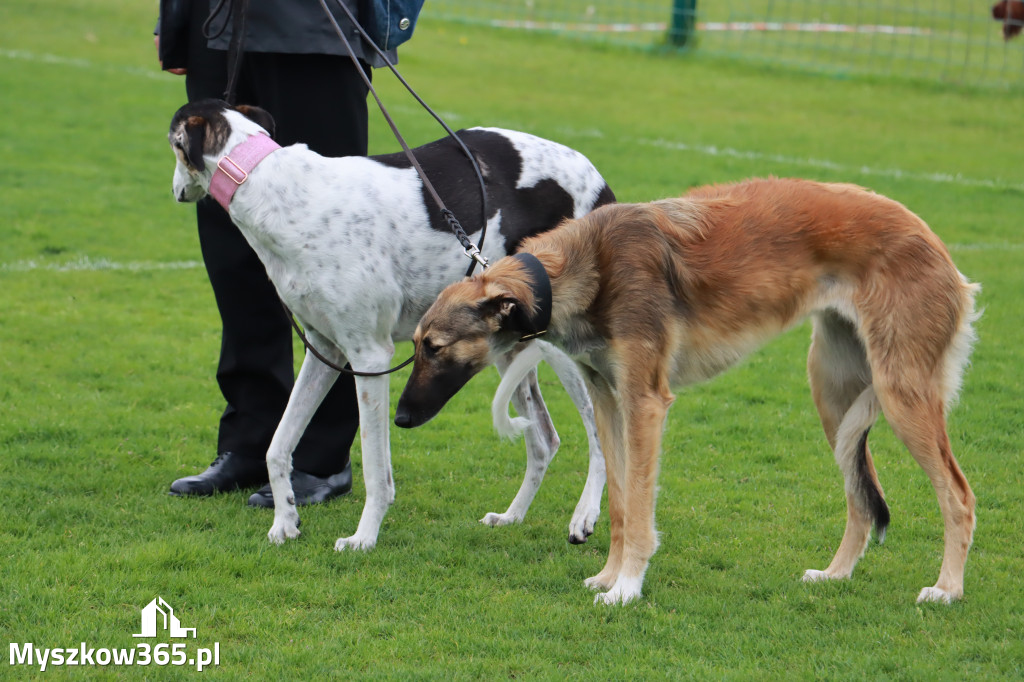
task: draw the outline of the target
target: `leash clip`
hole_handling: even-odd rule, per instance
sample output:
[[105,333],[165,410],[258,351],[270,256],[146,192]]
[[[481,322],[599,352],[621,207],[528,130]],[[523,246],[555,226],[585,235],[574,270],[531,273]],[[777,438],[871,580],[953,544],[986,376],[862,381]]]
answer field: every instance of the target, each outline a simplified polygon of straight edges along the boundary
[[481,253],[479,249],[476,245],[471,244],[464,252],[466,256],[480,265],[485,269],[489,266],[489,261]]

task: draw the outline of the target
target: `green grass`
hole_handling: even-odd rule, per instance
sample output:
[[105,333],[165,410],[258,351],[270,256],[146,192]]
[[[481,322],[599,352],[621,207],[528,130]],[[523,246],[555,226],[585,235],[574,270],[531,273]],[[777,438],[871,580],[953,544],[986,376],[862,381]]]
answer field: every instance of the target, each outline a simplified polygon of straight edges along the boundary
[[[351,497],[303,512],[303,537],[280,548],[265,542],[271,515],[246,507],[243,493],[186,501],[165,495],[172,479],[201,470],[212,458],[220,399],[213,381],[219,338],[218,318],[199,258],[191,209],[172,202],[166,127],[184,97],[182,80],[156,73],[150,33],[155,3],[8,0],[0,8],[0,496],[0,632],[6,642],[32,642],[41,647],[132,647],[141,607],[160,594],[198,635],[189,648],[221,645],[216,677],[695,679],[1008,679],[1022,676],[1022,399],[1020,330],[1024,284],[1024,157],[1014,136],[1024,98],[1015,93],[971,93],[871,79],[838,80],[709,59],[657,56],[424,20],[402,55],[402,72],[455,126],[498,125],[523,129],[573,145],[593,158],[623,201],[675,195],[694,184],[771,174],[857,182],[897,198],[922,215],[949,244],[960,269],[983,286],[979,344],[950,428],[955,450],[979,500],[976,541],[968,562],[965,600],[951,607],[914,604],[917,591],[935,581],[941,557],[941,519],[927,479],[886,428],[876,428],[872,446],[894,518],[885,545],[870,547],[850,582],[808,586],[798,580],[804,569],[826,566],[840,538],[845,511],[841,480],[817,425],[803,374],[808,328],[799,327],[715,382],[680,392],[666,435],[657,518],[662,540],[640,602],[621,609],[596,608],[581,581],[601,568],[608,543],[606,518],[586,546],[567,545],[566,526],[585,478],[586,441],[570,403],[547,372],[541,377],[564,443],[525,523],[511,528],[484,528],[475,520],[508,504],[523,474],[522,445],[498,441],[488,423],[494,372],[480,375],[429,426],[391,433],[398,494],[373,552],[337,554],[332,542],[354,530],[363,504],[359,453],[354,453],[357,486]],[[441,134],[382,71],[375,78],[411,142],[423,143]],[[80,669],[91,676],[188,678],[189,668]],[[379,118],[373,122],[373,151],[397,149]],[[46,677],[5,663],[1,678]]]

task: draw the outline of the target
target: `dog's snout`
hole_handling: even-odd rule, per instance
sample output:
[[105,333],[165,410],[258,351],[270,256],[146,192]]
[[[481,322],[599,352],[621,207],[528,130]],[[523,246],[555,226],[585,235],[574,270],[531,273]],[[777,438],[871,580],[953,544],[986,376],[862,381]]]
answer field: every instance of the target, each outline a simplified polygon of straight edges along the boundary
[[414,426],[411,414],[409,411],[401,406],[400,405],[396,411],[394,422],[398,427],[410,429]]

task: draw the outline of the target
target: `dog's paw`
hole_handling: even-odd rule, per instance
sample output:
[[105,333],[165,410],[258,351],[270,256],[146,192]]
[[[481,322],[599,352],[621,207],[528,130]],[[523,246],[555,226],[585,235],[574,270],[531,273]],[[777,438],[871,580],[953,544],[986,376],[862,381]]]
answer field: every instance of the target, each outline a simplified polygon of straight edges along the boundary
[[339,552],[347,550],[369,550],[374,548],[376,543],[376,538],[364,538],[357,534],[346,538],[338,538],[333,548]]
[[522,518],[517,517],[514,515],[506,513],[487,513],[480,521],[482,524],[494,527],[514,524],[522,521]]
[[612,588],[616,581],[616,576],[612,575],[607,575],[603,572],[585,579],[584,584],[588,589],[595,590],[608,590]]
[[849,574],[837,575],[839,574],[831,574],[826,571],[812,569],[808,569],[804,574],[801,580],[806,583],[820,582],[832,580],[843,580],[848,579],[852,576]]
[[293,539],[298,537],[301,533],[297,526],[297,524],[293,522],[276,519],[267,535],[269,540],[272,544],[279,545],[283,544],[288,539]]
[[934,586],[923,588],[919,594],[917,599],[917,603],[930,602],[949,604],[959,599],[960,595],[956,595]]
[[641,597],[641,580],[620,577],[616,582],[614,586],[606,592],[595,595],[594,604],[615,605],[624,605]]
[[568,538],[568,543],[577,545],[586,543],[588,538],[591,533],[585,532],[570,531]]
[[568,541],[572,544],[582,544],[586,543],[589,536],[593,534],[597,518],[600,513],[596,512],[588,512],[582,515],[574,516],[569,525],[569,532]]
[[832,578],[824,571],[812,569],[807,569],[802,577],[802,581],[806,583],[820,582],[829,580]]

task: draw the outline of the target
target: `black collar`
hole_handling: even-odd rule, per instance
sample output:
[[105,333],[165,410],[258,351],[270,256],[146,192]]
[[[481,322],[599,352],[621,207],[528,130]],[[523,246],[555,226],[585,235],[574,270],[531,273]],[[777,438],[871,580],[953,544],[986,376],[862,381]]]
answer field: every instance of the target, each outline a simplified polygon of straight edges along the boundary
[[523,341],[535,338],[546,333],[551,320],[552,308],[552,291],[550,279],[542,264],[533,254],[523,252],[512,255],[524,265],[531,277],[536,310],[536,314],[528,316],[524,314],[522,319],[524,334],[519,340]]

